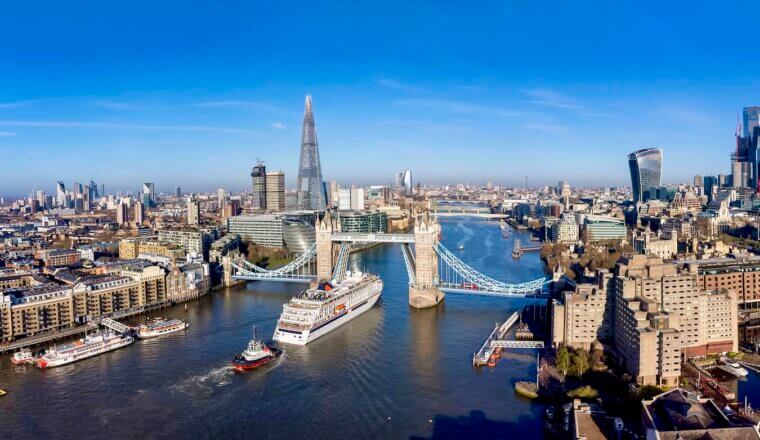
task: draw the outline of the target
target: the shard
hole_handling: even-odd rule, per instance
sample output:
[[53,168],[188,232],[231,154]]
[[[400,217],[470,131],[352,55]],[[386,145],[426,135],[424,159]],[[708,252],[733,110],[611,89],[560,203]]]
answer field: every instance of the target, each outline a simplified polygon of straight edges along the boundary
[[297,184],[298,208],[302,210],[315,210],[320,211],[325,209],[326,203],[326,198],[322,176],[318,148],[317,136],[312,108],[311,96],[307,94],[305,102],[305,113],[303,123],[299,168],[297,180]]

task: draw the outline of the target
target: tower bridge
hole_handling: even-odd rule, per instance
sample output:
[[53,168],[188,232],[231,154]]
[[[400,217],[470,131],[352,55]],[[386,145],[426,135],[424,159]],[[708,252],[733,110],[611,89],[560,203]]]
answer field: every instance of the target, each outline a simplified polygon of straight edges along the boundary
[[283,267],[271,270],[259,267],[241,258],[225,260],[225,279],[252,280],[264,280],[288,282],[311,282],[330,279],[340,281],[345,275],[352,243],[391,243],[400,244],[409,280],[409,305],[416,308],[425,308],[435,306],[443,300],[446,292],[451,293],[505,297],[539,297],[544,295],[544,286],[551,281],[543,278],[517,284],[502,282],[481,273],[464,262],[440,243],[441,227],[428,212],[418,215],[415,224],[413,233],[339,233],[329,211],[316,222],[316,242],[291,262]]

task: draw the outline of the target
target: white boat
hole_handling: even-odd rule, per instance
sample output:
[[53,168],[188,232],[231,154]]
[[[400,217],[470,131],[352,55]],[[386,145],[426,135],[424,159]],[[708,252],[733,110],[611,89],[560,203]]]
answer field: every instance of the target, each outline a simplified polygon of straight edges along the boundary
[[93,335],[87,335],[83,338],[72,343],[52,347],[37,359],[37,367],[42,369],[66,365],[81,360],[124,347],[133,343],[135,339],[132,336],[120,335],[109,330],[96,333]]
[[318,287],[305,290],[283,306],[283,311],[277,323],[273,339],[279,342],[290,344],[305,345],[341,326],[373,307],[381,295],[383,287],[383,282],[378,276],[357,271],[348,271],[344,280],[338,283],[332,282],[319,283]]
[[748,371],[746,369],[736,362],[725,361],[718,367],[728,373],[737,377],[745,377],[748,375]]
[[189,327],[189,323],[177,319],[167,320],[160,319],[149,323],[141,325],[137,328],[137,338],[144,339],[156,337],[181,331]]
[[31,351],[31,350],[25,348],[15,353],[14,353],[11,359],[12,364],[16,365],[34,363],[35,359]]

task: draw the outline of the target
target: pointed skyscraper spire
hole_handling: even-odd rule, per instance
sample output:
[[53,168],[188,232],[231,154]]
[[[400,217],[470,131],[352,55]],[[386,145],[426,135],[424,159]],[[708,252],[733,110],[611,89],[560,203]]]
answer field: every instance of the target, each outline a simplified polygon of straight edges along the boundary
[[312,108],[311,94],[307,94],[305,101],[305,112],[303,122],[299,168],[297,182],[298,208],[304,210],[325,210],[326,200],[320,165],[316,130]]

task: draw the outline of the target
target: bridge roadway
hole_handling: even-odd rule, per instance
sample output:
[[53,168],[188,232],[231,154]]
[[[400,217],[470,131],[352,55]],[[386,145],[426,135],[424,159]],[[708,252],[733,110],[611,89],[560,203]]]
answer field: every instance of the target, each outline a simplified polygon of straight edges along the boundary
[[404,243],[413,244],[415,239],[414,234],[394,233],[334,233],[331,238],[333,242],[369,243]]

